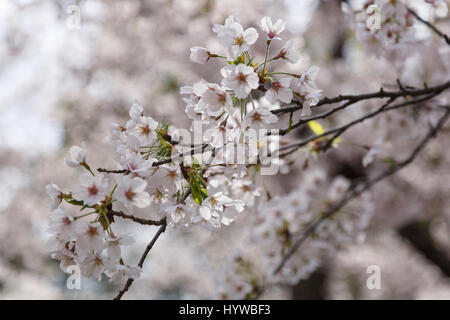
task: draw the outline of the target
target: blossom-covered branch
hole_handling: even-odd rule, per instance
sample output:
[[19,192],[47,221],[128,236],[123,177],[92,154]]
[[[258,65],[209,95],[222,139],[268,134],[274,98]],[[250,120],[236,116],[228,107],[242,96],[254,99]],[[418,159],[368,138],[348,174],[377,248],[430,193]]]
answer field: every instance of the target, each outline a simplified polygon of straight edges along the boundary
[[[152,239],[147,246],[138,263],[138,268],[142,268],[146,258],[148,254],[160,236],[165,232],[166,228],[167,225],[165,219],[162,224]],[[126,281],[125,285],[114,298],[114,300],[120,300],[122,297],[128,290],[134,281],[134,278],[128,278],[127,283]]]
[[[53,257],[61,261],[61,269],[74,264],[80,266],[82,275],[99,279],[105,274],[114,282],[127,281],[115,298],[120,299],[139,276],[149,252],[166,228],[188,228],[201,227],[217,231],[230,225],[245,212],[250,213],[251,230],[248,243],[260,244],[263,263],[251,264],[245,256],[233,255],[228,270],[234,274],[224,274],[221,298],[257,298],[268,284],[284,282],[294,283],[308,274],[317,266],[316,256],[322,255],[326,248],[347,243],[366,228],[371,214],[370,201],[364,202],[362,210],[348,215],[336,215],[348,204],[374,185],[412,162],[429,141],[443,126],[449,115],[449,109],[405,161],[395,162],[389,169],[362,183],[353,186],[348,179],[338,176],[331,179],[319,170],[306,170],[309,160],[332,147],[338,147],[345,132],[365,122],[375,121],[388,112],[390,117],[402,116],[400,109],[415,105],[429,118],[434,113],[426,108],[439,96],[444,99],[450,87],[450,81],[418,89],[403,85],[398,79],[398,90],[393,91],[382,89],[372,93],[323,98],[323,92],[316,82],[320,68],[312,65],[300,72],[287,72],[273,61],[295,64],[300,58],[289,40],[275,52],[271,52],[285,29],[284,21],[263,17],[260,23],[265,49],[263,55],[256,54],[253,46],[261,36],[255,27],[242,27],[238,17],[230,16],[221,24],[214,25],[213,31],[224,48],[223,52],[215,52],[199,46],[192,47],[189,54],[193,62],[204,65],[214,58],[224,63],[215,72],[221,76],[220,84],[202,79],[191,86],[181,86],[180,92],[186,105],[184,111],[191,124],[189,129],[179,128],[146,115],[142,106],[134,102],[129,111],[129,120],[122,124],[110,123],[110,141],[114,151],[115,166],[110,169],[100,168],[94,174],[84,145],[71,147],[66,163],[80,171],[79,185],[65,192],[53,183],[46,187],[51,199],[50,231],[52,235],[50,247]],[[378,44],[376,55],[391,54],[393,50],[405,52],[403,45],[410,45],[411,15],[402,1],[385,2],[383,25],[388,32],[356,28],[359,37],[369,45]],[[128,265],[122,257],[121,247],[134,243],[131,235],[116,235],[116,217],[139,224],[160,227],[135,266]],[[263,176],[289,172],[297,159],[288,157],[299,151],[306,152],[305,173],[299,186],[288,194],[272,197],[270,188],[256,183]],[[324,119],[357,103],[375,99],[382,104],[376,109],[345,120],[344,124],[325,130],[317,120]],[[364,167],[373,162],[387,136],[383,137],[367,146],[357,145],[368,151],[363,160]],[[308,126],[315,134],[299,141],[288,140],[286,134],[303,125]],[[311,255],[296,252],[311,234],[317,235],[311,245]],[[280,130],[274,128],[287,126],[278,124],[285,113],[290,115],[288,127]],[[324,112],[312,114],[319,106],[339,104]],[[399,131],[407,120],[401,119],[395,127]],[[301,110],[300,118],[294,123],[294,113]],[[355,11],[348,9],[346,13],[353,17]],[[354,23],[360,26],[362,22],[355,18]],[[274,273],[256,269],[264,267]]]
[[428,27],[435,33],[440,37],[444,39],[447,44],[450,45],[450,40],[449,36],[441,31],[435,26],[429,22],[423,19],[413,10],[409,8],[408,7],[408,12],[413,15],[416,19]]

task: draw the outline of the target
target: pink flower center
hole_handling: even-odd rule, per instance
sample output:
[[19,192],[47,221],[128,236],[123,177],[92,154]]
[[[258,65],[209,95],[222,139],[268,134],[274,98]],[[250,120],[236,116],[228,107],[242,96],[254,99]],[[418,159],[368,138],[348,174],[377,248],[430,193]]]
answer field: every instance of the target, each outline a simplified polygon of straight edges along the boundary
[[91,196],[95,196],[98,192],[98,190],[95,184],[94,184],[88,188],[88,192]]
[[88,236],[90,237],[94,237],[94,236],[98,235],[98,233],[97,228],[90,226],[89,225],[87,232]]
[[256,122],[261,122],[262,120],[262,119],[261,115],[257,112],[255,112],[252,116],[253,121]]
[[148,125],[144,126],[142,126],[140,127],[142,135],[148,135],[150,131],[150,129]]
[[238,74],[237,79],[239,82],[246,82],[247,76],[248,75],[246,75],[241,72],[241,73]]
[[221,104],[225,104],[226,100],[226,95],[224,94],[217,93],[218,99],[218,100]]
[[273,82],[272,85],[272,89],[274,89],[277,93],[278,91],[281,87],[281,86],[280,82]]
[[125,193],[126,198],[131,201],[132,199],[133,201],[133,199],[136,194],[136,193],[131,190],[132,189],[128,189]]
[[68,218],[70,217],[65,217],[62,219],[62,223],[66,225],[69,225],[73,222]]

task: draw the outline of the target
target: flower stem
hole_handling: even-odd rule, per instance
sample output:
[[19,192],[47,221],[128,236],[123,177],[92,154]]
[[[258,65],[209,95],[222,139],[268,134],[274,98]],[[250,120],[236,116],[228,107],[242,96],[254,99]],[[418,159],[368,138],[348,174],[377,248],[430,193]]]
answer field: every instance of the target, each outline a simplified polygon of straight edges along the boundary
[[267,40],[267,42],[265,56],[263,71],[263,74],[265,69],[266,68],[266,64],[268,59],[268,55],[271,42],[271,40]]

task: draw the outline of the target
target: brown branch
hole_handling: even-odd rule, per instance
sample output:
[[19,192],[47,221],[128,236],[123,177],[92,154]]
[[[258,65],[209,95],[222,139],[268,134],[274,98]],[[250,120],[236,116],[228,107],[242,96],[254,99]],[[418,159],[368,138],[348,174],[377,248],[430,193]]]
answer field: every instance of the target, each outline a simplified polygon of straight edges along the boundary
[[110,173],[119,174],[123,174],[127,173],[127,175],[130,171],[126,169],[112,170],[107,169],[103,168],[98,168],[97,171],[103,173]]
[[408,9],[409,13],[410,13],[419,21],[428,27],[435,33],[440,37],[444,39],[449,46],[450,44],[450,39],[448,35],[439,30],[439,29],[429,22],[420,17],[415,11],[409,8]]
[[432,263],[439,268],[446,277],[450,277],[450,258],[446,252],[436,244],[430,231],[430,221],[415,221],[404,226],[399,229],[398,232],[402,237],[408,241],[410,245],[423,255]]
[[282,147],[277,151],[291,150],[281,155],[284,156],[288,155],[294,152],[300,148],[315,140],[332,134],[337,133],[331,140],[332,141],[345,131],[357,124],[361,123],[370,118],[372,118],[381,113],[405,107],[411,105],[427,101],[440,93],[441,92],[436,92],[426,96],[396,104],[397,105],[387,106],[393,101],[391,100],[389,101],[381,107],[374,111],[369,113],[346,124],[329,130],[321,134],[317,135],[304,139],[299,142],[291,144]]
[[116,216],[125,219],[129,219],[137,223],[144,225],[149,225],[160,226],[165,224],[165,218],[164,218],[160,220],[150,220],[141,218],[126,214],[121,211],[117,211],[112,210],[108,211],[108,217],[112,217]]
[[[430,94],[434,92],[441,92],[446,89],[450,88],[450,79],[448,81],[442,84],[436,86],[430,87],[427,86],[421,89],[407,89],[403,88],[398,91],[385,91],[382,87],[379,91],[371,93],[355,95],[339,95],[335,97],[331,98],[325,98],[321,99],[317,105],[313,106],[313,108],[325,105],[337,103],[345,101],[352,102],[352,104],[360,101],[372,99],[377,98],[386,98],[415,97]],[[277,109],[272,111],[273,114],[283,114],[292,112],[297,111],[303,108],[302,104],[299,102],[292,102],[295,104]]]
[[[137,218],[133,216],[127,215],[121,212],[112,211],[113,215],[132,220],[143,224],[160,225],[160,227],[155,235],[151,241],[147,246],[146,249],[140,259],[138,265],[141,269],[147,256],[150,251],[161,234],[165,232],[167,225],[167,220],[168,219],[164,218],[158,221],[154,221]],[[119,291],[114,300],[120,300],[123,294],[127,292],[135,279],[129,278],[126,283],[123,289]],[[191,193],[191,189],[189,188],[181,199],[180,199],[179,203],[184,202]],[[212,149],[211,163],[215,157],[216,149]],[[200,172],[203,174],[208,168],[203,168]],[[145,221],[147,223],[141,223]]]
[[[155,235],[147,246],[145,250],[138,263],[138,267],[142,268],[146,258],[148,254],[160,236],[165,232],[167,224],[165,218],[163,223],[160,227]],[[122,290],[120,290],[118,294],[114,297],[114,300],[120,300],[124,294],[128,291],[135,279],[129,278],[126,283]]]
[[[173,157],[165,159],[152,163],[152,167],[156,167],[161,165],[170,163],[174,162],[178,159],[182,159],[185,157],[205,152],[206,151],[211,151],[211,145],[207,144],[203,144],[200,148],[197,149],[193,148],[189,151],[184,153],[181,153]],[[102,168],[98,168],[97,171],[100,172],[106,173],[123,174],[129,174],[131,171],[127,169],[111,170]]]
[[203,144],[200,148],[196,149],[193,149],[185,153],[181,153],[174,157],[155,162],[151,165],[154,167],[169,163],[175,162],[176,159],[181,159],[187,156],[189,156],[205,152],[206,151],[211,151],[211,145],[207,144]]
[[377,183],[394,174],[411,163],[424,148],[433,137],[435,137],[438,132],[444,125],[450,115],[450,107],[448,107],[445,113],[440,119],[436,126],[431,128],[427,135],[422,140],[408,157],[375,177],[367,181],[363,184],[355,187],[348,192],[340,201],[322,214],[322,216],[312,223],[305,229],[300,237],[294,243],[288,252],[283,258],[273,272],[274,275],[278,274],[287,262],[309,236],[313,234],[319,225],[324,221],[329,218],[342,208],[349,202],[371,188]]

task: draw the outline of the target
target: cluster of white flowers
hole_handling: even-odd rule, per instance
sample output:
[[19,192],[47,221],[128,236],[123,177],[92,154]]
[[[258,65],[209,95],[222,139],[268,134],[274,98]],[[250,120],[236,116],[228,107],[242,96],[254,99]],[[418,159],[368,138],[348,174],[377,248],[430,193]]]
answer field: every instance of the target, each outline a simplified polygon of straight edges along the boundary
[[[123,210],[133,217],[139,215],[146,219],[165,219],[168,226],[183,226],[200,225],[215,230],[232,223],[245,207],[254,205],[261,192],[254,182],[254,176],[248,170],[259,168],[256,161],[263,152],[273,152],[276,148],[277,135],[266,135],[268,127],[277,122],[278,118],[272,111],[279,108],[281,103],[291,103],[294,99],[303,104],[303,114],[310,114],[310,106],[316,105],[322,93],[314,82],[320,68],[314,66],[299,74],[269,71],[270,61],[281,59],[294,63],[299,59],[294,51],[290,40],[273,58],[269,57],[271,41],[279,40],[286,25],[281,19],[273,23],[269,17],[263,17],[260,26],[266,36],[266,56],[258,64],[257,57],[251,57],[251,46],[259,39],[258,31],[252,27],[244,29],[235,16],[227,18],[224,25],[215,25],[213,30],[227,51],[227,56],[216,54],[200,47],[191,48],[191,59],[198,63],[205,63],[211,58],[225,59],[226,65],[220,71],[223,80],[219,85],[202,80],[189,87],[182,87],[180,91],[186,103],[185,115],[192,120],[191,131],[179,129],[144,115],[143,107],[137,103],[132,104],[129,113],[130,119],[123,125],[112,123],[110,127],[110,140],[116,152],[116,167],[96,173],[89,166],[84,145],[72,147],[66,160],[68,166],[85,170],[79,177],[79,186],[66,193],[54,184],[47,185],[47,191],[52,199],[50,223],[51,240],[50,247],[54,257],[60,260],[63,269],[72,264],[80,265],[83,276],[98,278],[104,273],[114,281],[128,277],[135,278],[139,276],[140,268],[126,265],[120,254],[120,246],[132,244],[133,240],[130,236],[118,236],[113,232],[114,210]],[[68,211],[60,205],[63,202],[80,208],[78,216]],[[254,98],[252,90],[264,93],[259,99]],[[195,141],[196,131],[201,128],[201,141]],[[251,135],[259,129],[264,129],[262,135]],[[244,159],[235,159],[244,153]]]
[[364,5],[362,10],[354,10],[348,3],[344,2],[342,6],[343,10],[350,18],[354,24],[354,28],[358,40],[366,46],[367,50],[378,56],[394,53],[403,54],[407,53],[409,43],[414,39],[414,32],[412,28],[414,18],[405,3],[401,0],[369,0]]
[[[287,41],[281,50],[271,58],[266,57],[263,63],[258,64],[251,56],[250,51],[251,47],[259,37],[256,29],[251,27],[244,30],[237,17],[231,16],[226,19],[224,26],[215,24],[213,30],[218,36],[220,41],[228,51],[228,56],[223,56],[216,54],[212,54],[206,49],[198,46],[191,48],[191,60],[197,63],[205,63],[212,57],[217,57],[227,59],[229,64],[220,70],[223,77],[221,86],[203,81],[194,85],[191,89],[187,87],[182,89],[182,93],[194,94],[188,101],[188,107],[186,111],[191,117],[203,115],[216,115],[224,112],[228,115],[233,115],[232,102],[235,106],[238,101],[230,99],[230,95],[237,99],[243,99],[246,105],[251,91],[262,87],[266,90],[265,98],[270,102],[269,111],[278,107],[277,102],[290,103],[294,98],[304,104],[303,116],[310,114],[309,108],[317,103],[322,94],[315,83],[315,79],[319,71],[319,67],[313,66],[308,70],[298,75],[280,72],[269,72],[266,68],[270,61],[282,59],[294,64],[298,62],[300,56],[293,48],[292,40]],[[273,23],[271,17],[264,17],[261,21],[260,26],[266,37],[268,53],[272,40],[281,40],[280,34],[285,30],[285,23],[280,19]],[[276,121],[268,116],[268,123]],[[255,102],[252,102],[253,109],[256,109]],[[205,120],[204,116],[199,118]]]
[[[63,193],[57,185],[53,184],[47,185],[46,190],[52,200],[50,206],[52,210],[49,223],[49,231],[52,236],[48,243],[48,248],[52,253],[52,257],[61,261],[61,269],[66,271],[68,267],[75,264],[79,266],[83,276],[96,278],[100,280],[103,273],[107,275],[112,282],[119,282],[127,278],[137,278],[140,274],[140,268],[124,264],[121,255],[121,246],[134,244],[134,239],[129,235],[117,235],[112,232],[105,205],[109,205],[112,202],[108,179],[102,174],[94,175],[87,164],[85,156],[87,151],[82,147],[75,146],[70,149],[70,158],[66,158],[66,163],[72,167],[83,166],[91,173],[83,173],[80,177],[80,185],[71,193]],[[72,205],[81,206],[81,211],[78,215],[59,207],[63,199]],[[127,192],[138,198],[147,195],[133,185]],[[90,220],[87,218],[95,214],[95,219]],[[119,193],[116,200],[122,201]]]
[[323,221],[315,231],[312,237],[303,245],[302,249],[297,251],[278,274],[274,275],[273,271],[303,232],[329,208],[341,200],[350,187],[350,181],[340,176],[335,178],[330,181],[322,170],[318,169],[306,171],[299,188],[284,196],[275,198],[260,205],[253,220],[252,231],[249,235],[249,243],[256,243],[259,249],[256,261],[249,255],[236,255],[228,263],[222,279],[223,284],[220,291],[220,297],[227,299],[241,299],[245,297],[254,297],[262,287],[279,283],[295,285],[299,280],[307,278],[320,264],[322,258],[349,244],[362,240],[372,214],[372,204],[366,196],[356,205],[351,205],[341,212]]

